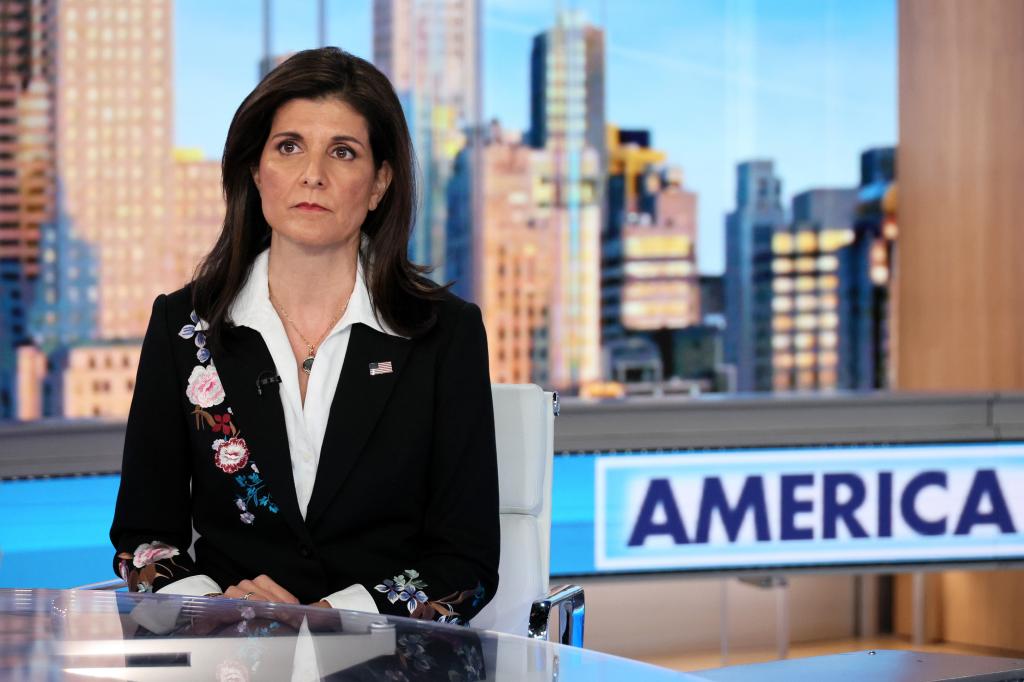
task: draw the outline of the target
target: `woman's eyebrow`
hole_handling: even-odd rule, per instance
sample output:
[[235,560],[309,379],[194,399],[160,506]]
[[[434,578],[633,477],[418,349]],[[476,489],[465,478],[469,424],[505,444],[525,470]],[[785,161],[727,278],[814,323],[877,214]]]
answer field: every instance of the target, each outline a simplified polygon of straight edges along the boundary
[[[358,138],[348,135],[336,135],[331,138],[331,142],[348,142],[353,143],[361,147],[365,148],[365,145]],[[303,142],[304,138],[300,133],[293,131],[284,131],[272,135],[270,139],[274,139],[278,137],[292,137]]]

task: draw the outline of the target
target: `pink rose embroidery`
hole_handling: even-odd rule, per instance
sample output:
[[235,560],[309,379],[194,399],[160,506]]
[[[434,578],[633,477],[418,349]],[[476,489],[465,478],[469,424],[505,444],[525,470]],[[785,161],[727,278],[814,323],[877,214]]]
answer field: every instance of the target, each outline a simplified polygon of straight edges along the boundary
[[244,467],[248,461],[249,457],[249,451],[244,439],[240,438],[231,438],[222,442],[215,455],[214,460],[216,465],[223,471],[230,474],[238,471]]
[[208,367],[196,366],[189,377],[186,395],[192,404],[200,408],[208,408],[219,404],[223,402],[225,394],[215,367],[212,362]]
[[159,542],[141,544],[136,548],[133,558],[133,563],[136,568],[142,568],[158,561],[179,555],[179,550],[172,546]]

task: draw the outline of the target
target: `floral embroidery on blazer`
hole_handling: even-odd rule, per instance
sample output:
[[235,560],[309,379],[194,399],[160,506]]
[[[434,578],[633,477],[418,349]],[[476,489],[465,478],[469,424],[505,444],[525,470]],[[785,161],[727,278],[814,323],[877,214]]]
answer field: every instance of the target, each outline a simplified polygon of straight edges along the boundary
[[139,545],[133,553],[123,552],[118,554],[120,576],[128,585],[130,592],[154,592],[154,584],[158,578],[165,578],[169,581],[176,579],[175,572],[185,570],[172,558],[179,555],[179,551],[176,547],[156,541]]
[[471,605],[475,608],[483,598],[485,593],[483,586],[478,584],[476,589],[453,593],[437,600],[431,600],[423,590],[428,586],[419,576],[418,570],[406,569],[404,573],[384,580],[373,588],[378,592],[383,593],[391,604],[401,601],[406,603],[410,617],[455,624],[467,624],[454,607],[472,598]]
[[[226,474],[231,474],[241,490],[233,500],[240,513],[239,518],[243,524],[252,525],[256,518],[253,509],[264,508],[271,513],[278,513],[279,509],[266,490],[265,484],[255,463],[250,456],[249,447],[232,420],[233,414],[232,409],[224,404],[225,392],[213,361],[206,345],[205,331],[209,326],[192,311],[190,315],[192,323],[183,326],[179,333],[180,337],[187,340],[194,338],[198,349],[197,357],[201,364],[194,367],[188,380],[186,396],[195,409],[191,414],[195,420],[196,429],[201,432],[204,426],[209,427],[211,433],[223,435],[211,443],[214,465]],[[209,410],[223,405],[224,412],[215,413]]]

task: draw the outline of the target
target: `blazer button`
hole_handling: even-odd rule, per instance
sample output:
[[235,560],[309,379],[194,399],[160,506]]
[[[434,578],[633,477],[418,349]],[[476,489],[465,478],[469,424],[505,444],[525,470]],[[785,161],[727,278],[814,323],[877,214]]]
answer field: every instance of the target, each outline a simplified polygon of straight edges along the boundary
[[304,558],[309,558],[312,554],[311,548],[305,545],[301,545],[299,549],[300,555]]

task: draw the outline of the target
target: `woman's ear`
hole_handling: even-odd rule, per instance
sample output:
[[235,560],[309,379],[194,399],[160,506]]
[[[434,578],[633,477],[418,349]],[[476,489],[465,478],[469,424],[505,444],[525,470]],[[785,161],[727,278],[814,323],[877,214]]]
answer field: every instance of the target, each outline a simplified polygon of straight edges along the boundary
[[260,189],[259,170],[258,164],[250,167],[250,173],[253,180],[258,190]]
[[392,170],[388,162],[385,160],[377,170],[373,189],[368,207],[370,211],[374,211],[379,204],[387,190],[392,179]]

